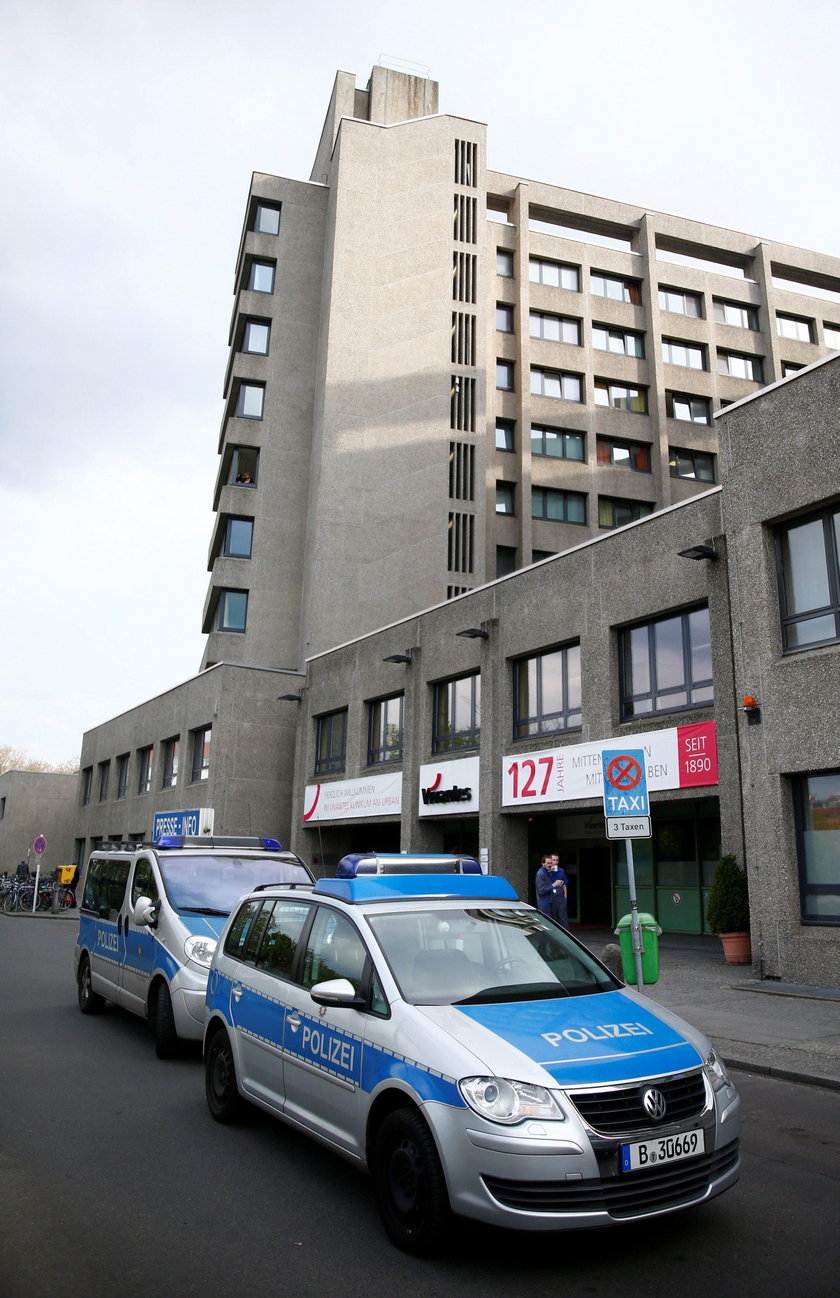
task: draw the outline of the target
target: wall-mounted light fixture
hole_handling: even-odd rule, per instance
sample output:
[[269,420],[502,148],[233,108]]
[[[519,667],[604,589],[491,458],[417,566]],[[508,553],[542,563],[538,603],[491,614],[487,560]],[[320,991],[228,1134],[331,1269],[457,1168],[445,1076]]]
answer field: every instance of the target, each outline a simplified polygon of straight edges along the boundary
[[281,700],[301,702],[303,696],[299,693],[288,693],[278,696],[278,701]]
[[719,556],[717,551],[713,546],[704,544],[698,544],[678,552],[677,556],[695,560],[708,560],[712,561],[717,560]]
[[472,627],[471,628],[467,628],[456,633],[457,636],[475,639],[478,638],[485,639],[489,639],[489,633],[486,629]]
[[759,704],[757,698],[752,695],[744,695],[742,701],[742,709],[746,715],[748,724],[758,724],[761,720],[761,713]]
[[383,657],[382,662],[400,663],[404,663],[408,664],[412,661],[410,653],[396,653]]

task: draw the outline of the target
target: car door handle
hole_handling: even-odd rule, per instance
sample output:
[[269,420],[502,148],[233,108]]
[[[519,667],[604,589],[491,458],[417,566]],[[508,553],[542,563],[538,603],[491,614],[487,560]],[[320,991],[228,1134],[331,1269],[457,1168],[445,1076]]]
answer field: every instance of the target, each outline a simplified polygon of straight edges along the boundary
[[231,990],[231,994],[237,1002],[241,999],[243,992],[243,987],[240,985],[234,985]]
[[302,1021],[295,1011],[292,1014],[288,1015],[286,1022],[292,1031],[297,1031],[300,1027]]

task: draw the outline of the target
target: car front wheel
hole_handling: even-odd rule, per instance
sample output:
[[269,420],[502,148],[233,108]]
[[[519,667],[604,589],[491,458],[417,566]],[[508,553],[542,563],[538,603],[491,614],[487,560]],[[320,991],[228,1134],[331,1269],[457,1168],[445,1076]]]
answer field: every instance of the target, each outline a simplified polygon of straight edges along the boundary
[[445,1238],[450,1216],[450,1209],[443,1171],[433,1137],[422,1115],[414,1109],[404,1108],[393,1112],[384,1119],[375,1139],[372,1172],[375,1199],[385,1229],[392,1241],[405,1252],[420,1256],[433,1252]]

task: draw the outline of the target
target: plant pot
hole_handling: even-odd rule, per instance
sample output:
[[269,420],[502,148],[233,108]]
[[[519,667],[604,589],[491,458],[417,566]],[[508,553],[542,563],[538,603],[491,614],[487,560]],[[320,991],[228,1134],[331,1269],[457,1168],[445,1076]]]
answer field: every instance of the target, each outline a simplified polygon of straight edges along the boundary
[[750,964],[752,960],[751,953],[751,941],[749,932],[733,932],[719,935],[723,946],[725,962],[729,964]]

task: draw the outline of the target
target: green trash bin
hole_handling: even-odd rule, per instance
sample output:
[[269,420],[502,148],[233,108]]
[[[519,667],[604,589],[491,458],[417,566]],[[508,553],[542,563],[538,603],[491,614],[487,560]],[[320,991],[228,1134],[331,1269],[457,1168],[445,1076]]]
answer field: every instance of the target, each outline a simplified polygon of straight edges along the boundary
[[[642,945],[641,960],[643,984],[654,984],[659,980],[659,954],[658,937],[662,931],[652,914],[639,912],[638,916]],[[632,921],[631,915],[627,914],[620,919],[615,932],[619,939],[625,983],[636,985],[636,964],[633,946]]]

